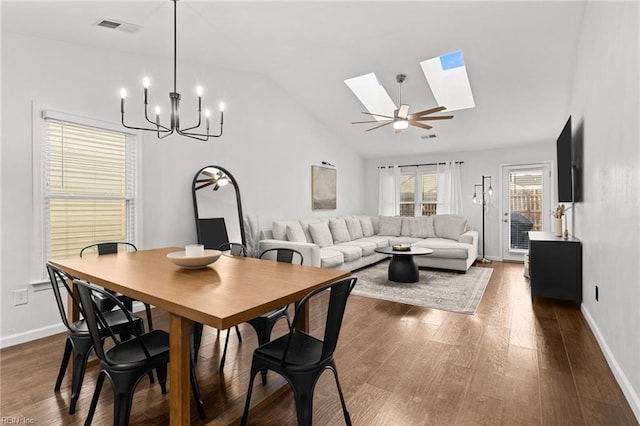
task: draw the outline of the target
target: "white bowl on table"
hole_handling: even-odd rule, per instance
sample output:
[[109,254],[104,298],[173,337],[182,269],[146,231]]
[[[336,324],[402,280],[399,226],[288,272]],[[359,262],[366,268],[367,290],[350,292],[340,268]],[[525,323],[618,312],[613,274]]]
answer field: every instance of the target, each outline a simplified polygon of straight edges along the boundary
[[217,250],[204,250],[204,255],[200,256],[186,256],[185,251],[179,251],[168,253],[166,257],[170,259],[175,264],[184,268],[191,269],[200,269],[205,267],[210,264],[214,263],[221,255],[221,251]]

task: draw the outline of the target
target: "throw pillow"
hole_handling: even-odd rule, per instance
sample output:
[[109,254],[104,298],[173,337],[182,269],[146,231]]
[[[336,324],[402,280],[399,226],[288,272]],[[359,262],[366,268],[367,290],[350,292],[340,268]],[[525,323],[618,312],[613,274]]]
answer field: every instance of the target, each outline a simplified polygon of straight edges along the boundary
[[467,221],[467,219],[462,216],[456,215],[436,215],[434,218],[434,226],[437,237],[451,239],[457,241],[461,235],[465,232]]
[[312,218],[308,219],[300,219],[299,221],[303,231],[304,232],[308,242],[312,244],[313,240],[308,227],[310,223],[317,223],[321,221],[320,219],[315,218]]
[[335,244],[351,241],[351,238],[347,228],[346,223],[344,219],[329,219],[329,228]]
[[377,235],[378,235],[381,233],[379,232],[380,228],[380,216],[371,216],[370,219],[371,219],[374,230],[374,234]]
[[403,217],[402,219],[401,232],[400,236],[404,236],[408,237],[411,236],[411,232],[412,224],[413,223],[415,218],[413,217]]
[[329,229],[327,222],[321,221],[323,222],[311,223],[309,225],[309,231],[312,237],[314,243],[321,247],[325,247],[333,245],[333,238]]
[[363,216],[359,218],[360,221],[363,234],[364,237],[369,237],[374,235],[375,234],[373,224],[371,218],[367,216]]
[[359,218],[355,217],[346,217],[345,221],[349,235],[351,240],[362,238],[364,236],[362,227]]
[[287,240],[286,233],[287,227],[289,226],[293,227],[300,226],[299,222],[296,220],[289,221],[274,221],[272,227],[273,238],[279,240]]
[[380,219],[379,231],[379,235],[390,236],[400,236],[402,223],[402,217],[382,216]]
[[433,216],[419,216],[421,217],[416,217],[412,224],[411,236],[418,238],[431,238],[436,237],[433,220]]
[[306,243],[307,241],[306,237],[301,226],[292,226],[288,225],[286,228],[286,236],[288,241]]

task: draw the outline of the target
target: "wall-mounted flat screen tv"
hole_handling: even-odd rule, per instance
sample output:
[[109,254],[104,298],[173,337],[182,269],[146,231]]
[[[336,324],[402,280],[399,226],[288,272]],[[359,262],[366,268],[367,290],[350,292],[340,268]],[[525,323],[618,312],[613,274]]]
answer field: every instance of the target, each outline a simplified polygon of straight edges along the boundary
[[574,202],[573,191],[573,185],[572,142],[572,131],[571,118],[570,116],[557,140],[557,178],[558,202]]

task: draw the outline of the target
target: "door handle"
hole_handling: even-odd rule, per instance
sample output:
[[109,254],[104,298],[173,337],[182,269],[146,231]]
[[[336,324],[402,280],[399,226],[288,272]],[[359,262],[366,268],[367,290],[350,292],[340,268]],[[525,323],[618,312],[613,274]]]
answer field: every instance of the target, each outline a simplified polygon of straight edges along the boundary
[[508,223],[508,220],[506,219],[503,220],[504,223]]

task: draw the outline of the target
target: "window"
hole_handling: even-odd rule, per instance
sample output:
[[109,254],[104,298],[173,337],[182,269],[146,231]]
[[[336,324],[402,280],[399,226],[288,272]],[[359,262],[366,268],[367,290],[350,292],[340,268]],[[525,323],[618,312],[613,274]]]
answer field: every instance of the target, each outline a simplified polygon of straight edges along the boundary
[[81,248],[92,243],[107,241],[127,241],[135,243],[136,141],[134,135],[111,129],[78,117],[71,117],[45,110],[42,115],[44,120],[42,140],[42,187],[43,249],[45,260],[77,256]]
[[410,173],[403,172],[401,175],[400,200],[400,216],[427,216],[436,214],[437,200],[437,190],[438,174],[436,170],[417,170]]

